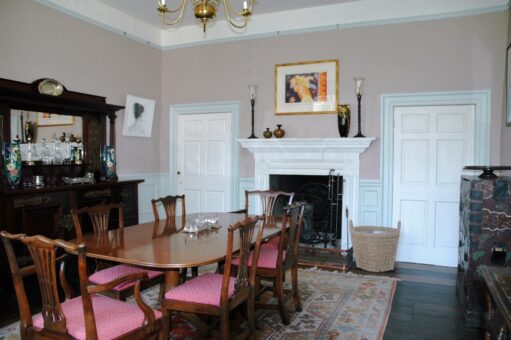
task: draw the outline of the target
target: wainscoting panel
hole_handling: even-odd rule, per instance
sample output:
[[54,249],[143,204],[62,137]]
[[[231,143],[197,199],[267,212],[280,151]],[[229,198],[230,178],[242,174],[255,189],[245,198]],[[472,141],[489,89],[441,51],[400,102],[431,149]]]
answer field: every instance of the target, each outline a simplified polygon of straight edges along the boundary
[[[382,226],[382,219],[381,184],[379,180],[362,180],[361,178],[360,182],[360,198],[359,205],[360,217],[358,225],[378,226]],[[354,224],[357,225],[357,224],[354,220]]]
[[164,188],[168,188],[168,174],[164,173],[158,173],[154,174],[139,174],[119,175],[119,180],[129,180],[142,179],[145,181],[139,184],[138,189],[138,199],[139,219],[139,223],[143,223],[153,221],[154,219],[151,203],[151,199],[168,195],[169,193],[162,190]]
[[[239,204],[238,208],[240,209],[244,209],[245,207],[245,191],[248,190],[254,190],[255,185],[255,181],[254,178],[240,178],[239,181]],[[253,208],[252,203],[249,207],[249,212],[253,211],[254,207]]]

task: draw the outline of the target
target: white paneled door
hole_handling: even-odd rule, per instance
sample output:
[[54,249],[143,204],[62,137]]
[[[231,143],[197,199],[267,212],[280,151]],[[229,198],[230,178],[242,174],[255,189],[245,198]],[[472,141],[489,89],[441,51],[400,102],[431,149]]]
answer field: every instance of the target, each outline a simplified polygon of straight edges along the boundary
[[210,113],[208,114],[186,114],[178,116],[177,155],[177,194],[186,194],[186,213],[201,212],[221,212],[229,210],[231,206],[231,178],[232,174],[231,143],[231,113]]
[[474,121],[475,107],[471,105],[450,105],[443,106],[399,107],[394,108],[394,138],[393,145],[394,151],[393,178],[393,221],[402,220],[402,226],[397,257],[398,261],[419,263],[455,267],[457,263],[458,250],[460,178],[463,166],[474,164]]

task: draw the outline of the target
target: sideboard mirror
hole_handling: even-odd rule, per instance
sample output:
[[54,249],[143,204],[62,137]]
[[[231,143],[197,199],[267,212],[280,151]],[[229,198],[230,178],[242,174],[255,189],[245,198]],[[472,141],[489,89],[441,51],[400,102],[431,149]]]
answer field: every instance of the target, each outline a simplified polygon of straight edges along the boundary
[[[30,83],[26,83],[0,78],[0,144],[17,139],[21,142],[22,156],[24,148],[30,143],[38,147],[41,143],[68,142],[73,144],[79,152],[83,166],[87,171],[99,173],[101,169],[101,150],[106,144],[115,147],[115,126],[116,112],[125,107],[107,104],[105,97],[69,91],[61,84],[54,80],[42,79]],[[48,84],[53,84],[53,91],[48,91]]]

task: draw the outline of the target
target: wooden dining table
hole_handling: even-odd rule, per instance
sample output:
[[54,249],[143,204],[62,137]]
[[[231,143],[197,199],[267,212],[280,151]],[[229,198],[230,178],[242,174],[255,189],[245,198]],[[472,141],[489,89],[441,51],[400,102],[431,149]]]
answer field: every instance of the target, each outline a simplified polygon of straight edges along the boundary
[[[179,285],[179,275],[180,269],[202,266],[219,262],[225,258],[227,242],[228,226],[244,219],[248,215],[237,213],[210,213],[206,214],[187,214],[186,217],[178,216],[174,219],[169,219],[139,224],[119,229],[109,230],[109,232],[84,235],[82,240],[86,245],[86,257],[105,260],[151,269],[165,271],[166,290]],[[205,216],[217,217],[218,221],[213,228],[193,233],[185,232],[184,227],[188,224],[194,224],[197,218]],[[281,226],[279,218],[267,218],[265,227],[263,231],[263,240],[276,236],[280,231]],[[239,238],[234,236],[233,252],[239,250]],[[254,243],[257,233],[254,233]]]

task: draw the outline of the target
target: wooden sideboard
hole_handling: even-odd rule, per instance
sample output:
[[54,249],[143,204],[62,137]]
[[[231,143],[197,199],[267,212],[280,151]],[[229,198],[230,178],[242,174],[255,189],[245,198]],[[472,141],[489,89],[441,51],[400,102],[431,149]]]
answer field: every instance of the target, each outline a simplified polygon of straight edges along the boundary
[[[0,190],[0,230],[6,230],[12,233],[25,233],[31,235],[38,234],[53,238],[71,239],[75,237],[74,227],[70,213],[71,209],[94,205],[102,202],[111,203],[122,203],[124,211],[124,221],[126,226],[138,224],[138,184],[144,180],[132,180],[130,181],[105,182],[77,185],[64,185],[51,187],[11,190]],[[12,281],[3,245],[0,245],[0,301],[15,308],[16,304]],[[20,252],[16,254],[22,260],[30,261],[29,255]],[[93,229],[89,226],[84,226],[84,233]]]
[[511,339],[511,268],[507,267],[499,267],[481,266],[481,274],[486,285],[486,297],[485,340],[495,339],[502,340]]
[[485,300],[484,294],[485,286],[481,273],[481,267],[486,265],[506,267],[511,265],[511,178],[505,177],[490,179],[468,176],[463,176],[461,182],[459,248],[457,279],[457,288],[456,292],[462,308],[466,326],[470,328],[482,328]]

